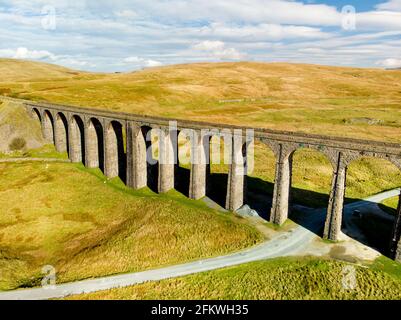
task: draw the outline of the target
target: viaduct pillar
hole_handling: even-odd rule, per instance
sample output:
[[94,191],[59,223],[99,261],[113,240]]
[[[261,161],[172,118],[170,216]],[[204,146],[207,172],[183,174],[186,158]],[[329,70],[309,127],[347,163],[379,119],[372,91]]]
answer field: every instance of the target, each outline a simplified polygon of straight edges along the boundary
[[53,144],[54,144],[55,141],[54,140],[53,129],[52,120],[51,120],[49,115],[47,112],[43,112],[42,118],[42,133],[45,140]]
[[345,193],[346,183],[346,174],[347,166],[344,161],[344,157],[342,152],[338,152],[337,161],[335,169],[333,173],[332,184],[329,202],[324,230],[324,238],[329,240],[336,241],[338,240],[341,233],[341,229],[343,212],[343,206]]
[[55,147],[57,151],[62,153],[67,151],[67,129],[64,124],[63,120],[62,120],[60,115],[56,115],[54,123],[55,127],[54,133],[55,137]]
[[208,150],[209,137],[200,135],[202,134],[196,131],[192,131],[193,135],[191,138],[191,168],[190,175],[189,198],[196,200],[203,198],[206,194],[207,171],[207,167],[206,150]]
[[69,146],[71,162],[75,163],[79,163],[83,161],[82,154],[82,149],[80,131],[79,127],[76,120],[75,120],[73,116],[69,118],[69,126],[68,126],[70,129],[68,133],[69,133],[69,142],[70,146]]
[[105,154],[105,176],[108,178],[113,178],[119,176],[119,162],[118,145],[117,136],[114,130],[113,125],[111,121],[105,121],[104,126],[104,134],[103,134],[105,142],[104,144]]
[[173,136],[178,133],[175,131],[171,131],[167,128],[163,128],[159,130],[159,165],[158,188],[158,192],[163,193],[167,192],[174,188],[174,183],[175,161],[174,159],[175,155],[174,148],[175,150],[174,140],[177,144],[177,138]]
[[284,145],[280,144],[277,156],[276,165],[275,181],[274,186],[273,199],[271,212],[270,221],[275,224],[282,225],[286,221],[288,217],[289,207],[289,200],[291,184],[292,170],[292,154],[286,151]]
[[98,168],[99,166],[99,149],[98,145],[99,143],[97,135],[95,126],[94,125],[90,119],[85,119],[85,151],[86,149],[85,157],[86,155],[85,163],[86,167],[91,168]]
[[127,147],[127,186],[128,186],[134,189],[139,189],[147,186],[147,149],[146,144],[145,137],[140,126],[132,122],[128,122],[126,127]]
[[235,211],[242,207],[244,203],[245,199],[246,171],[246,144],[243,143],[242,135],[233,135],[231,146],[231,162],[228,175],[228,181],[226,201],[226,209],[231,211]]

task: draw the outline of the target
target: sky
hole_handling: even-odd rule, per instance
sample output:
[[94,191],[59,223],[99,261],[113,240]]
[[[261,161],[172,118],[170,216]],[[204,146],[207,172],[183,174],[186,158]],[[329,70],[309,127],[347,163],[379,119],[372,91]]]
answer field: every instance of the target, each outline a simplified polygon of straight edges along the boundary
[[183,63],[233,61],[254,61],[308,63],[343,66],[386,68],[401,67],[401,0],[306,0],[302,1],[286,0],[94,0],[73,1],[69,0],[0,0],[0,57],[33,60],[53,63],[76,69],[103,72],[129,71],[158,66]]

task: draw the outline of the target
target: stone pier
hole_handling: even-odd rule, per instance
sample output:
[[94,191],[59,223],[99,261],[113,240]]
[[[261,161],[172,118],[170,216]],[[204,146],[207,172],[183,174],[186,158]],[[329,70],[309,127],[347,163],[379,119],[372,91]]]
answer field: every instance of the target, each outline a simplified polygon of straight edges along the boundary
[[98,168],[99,166],[99,149],[98,145],[99,143],[97,135],[96,129],[91,119],[86,119],[85,122],[85,140],[86,158],[85,163],[88,168]]
[[227,193],[226,200],[226,206],[225,206],[227,210],[235,211],[242,207],[244,203],[246,194],[246,151],[246,143],[244,143],[242,135],[235,135],[234,133],[232,140],[230,157],[231,155],[231,163],[229,168],[228,179]]
[[76,163],[83,162],[82,148],[81,139],[81,134],[79,126],[75,118],[71,116],[69,123],[69,142],[70,158],[73,163]]
[[272,207],[271,211],[270,222],[276,224],[281,225],[287,220],[289,211],[289,204],[291,183],[292,169],[292,153],[285,148],[282,144],[280,144],[278,150],[276,161],[275,180],[274,186]]
[[105,142],[104,144],[105,152],[105,176],[111,179],[112,178],[118,177],[119,173],[119,167],[118,140],[117,135],[114,129],[113,124],[110,120],[104,123],[104,134],[103,134]]
[[132,122],[128,122],[126,130],[127,142],[127,185],[134,189],[139,189],[143,188],[147,186],[147,154],[146,133],[144,133],[140,125],[138,125]]
[[333,174],[332,180],[332,184],[327,212],[326,220],[324,229],[324,233],[323,238],[334,241],[338,241],[341,233],[341,228],[343,215],[344,201],[345,192],[346,184],[346,175],[347,167],[342,153],[338,152],[337,158],[337,162]]
[[206,196],[207,170],[206,157],[206,153],[208,150],[209,136],[202,136],[201,131],[193,131],[193,135],[191,138],[191,167],[190,176],[189,197],[192,199],[197,200],[202,198]]
[[175,173],[174,148],[176,147],[174,144],[174,133],[176,136],[176,131],[169,131],[168,128],[162,128],[158,130],[159,144],[159,165],[158,188],[158,193],[165,193],[173,189],[174,189],[174,171]]
[[63,152],[67,152],[67,130],[68,132],[66,125],[63,120],[61,115],[58,113],[55,117],[55,123],[54,121],[55,126],[54,130],[55,142],[55,147],[57,151],[63,153]]
[[53,120],[51,115],[50,112],[46,111],[42,113],[42,132],[44,139],[50,143],[54,143],[55,142],[54,139],[53,124]]

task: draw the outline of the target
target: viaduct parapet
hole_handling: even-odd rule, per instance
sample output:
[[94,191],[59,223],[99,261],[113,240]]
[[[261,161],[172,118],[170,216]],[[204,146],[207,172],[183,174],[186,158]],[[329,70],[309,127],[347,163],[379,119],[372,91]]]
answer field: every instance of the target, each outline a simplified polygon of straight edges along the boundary
[[[101,168],[108,178],[123,177],[126,185],[134,189],[139,189],[153,183],[159,193],[167,192],[175,187],[176,168],[178,153],[175,149],[173,141],[180,131],[186,130],[196,134],[190,139],[191,151],[190,180],[188,194],[191,199],[200,199],[206,195],[207,183],[210,160],[209,148],[210,138],[214,135],[220,135],[229,133],[231,150],[226,199],[226,209],[235,211],[246,203],[245,195],[247,166],[246,156],[249,148],[256,139],[270,147],[276,158],[274,191],[270,222],[281,225],[288,219],[292,171],[292,156],[298,148],[313,148],[325,154],[333,168],[332,183],[324,231],[324,238],[337,241],[341,232],[347,168],[351,162],[365,156],[386,159],[401,169],[401,144],[297,133],[183,120],[177,120],[159,117],[152,117],[95,109],[45,103],[26,102],[25,106],[30,114],[40,121],[45,139],[55,144],[57,151],[63,152],[67,151],[72,162],[82,162],[89,168]],[[152,161],[149,150],[151,143],[147,138],[150,130],[158,130],[159,157],[158,161]],[[391,249],[394,256],[401,260],[400,217],[392,238]],[[170,121],[176,121],[175,133],[171,130]],[[252,130],[252,137],[247,133]]]

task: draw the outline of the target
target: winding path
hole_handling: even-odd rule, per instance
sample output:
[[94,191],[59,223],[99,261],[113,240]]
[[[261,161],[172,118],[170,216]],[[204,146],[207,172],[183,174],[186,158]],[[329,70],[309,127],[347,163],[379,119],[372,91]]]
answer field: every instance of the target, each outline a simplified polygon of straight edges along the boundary
[[[317,235],[308,229],[314,230],[320,227],[324,220],[325,210],[313,210],[314,212],[310,216],[310,222],[307,230],[305,227],[299,226],[270,240],[251,248],[235,253],[223,256],[191,262],[174,266],[140,272],[117,275],[62,284],[57,285],[53,288],[37,288],[0,292],[0,300],[36,300],[43,299],[60,298],[72,295],[129,286],[146,282],[178,277],[217,269],[241,264],[249,262],[296,254],[306,248]],[[394,189],[345,206],[345,215],[348,216],[355,209],[370,205],[373,203],[379,203],[385,199],[399,195],[400,189]]]

